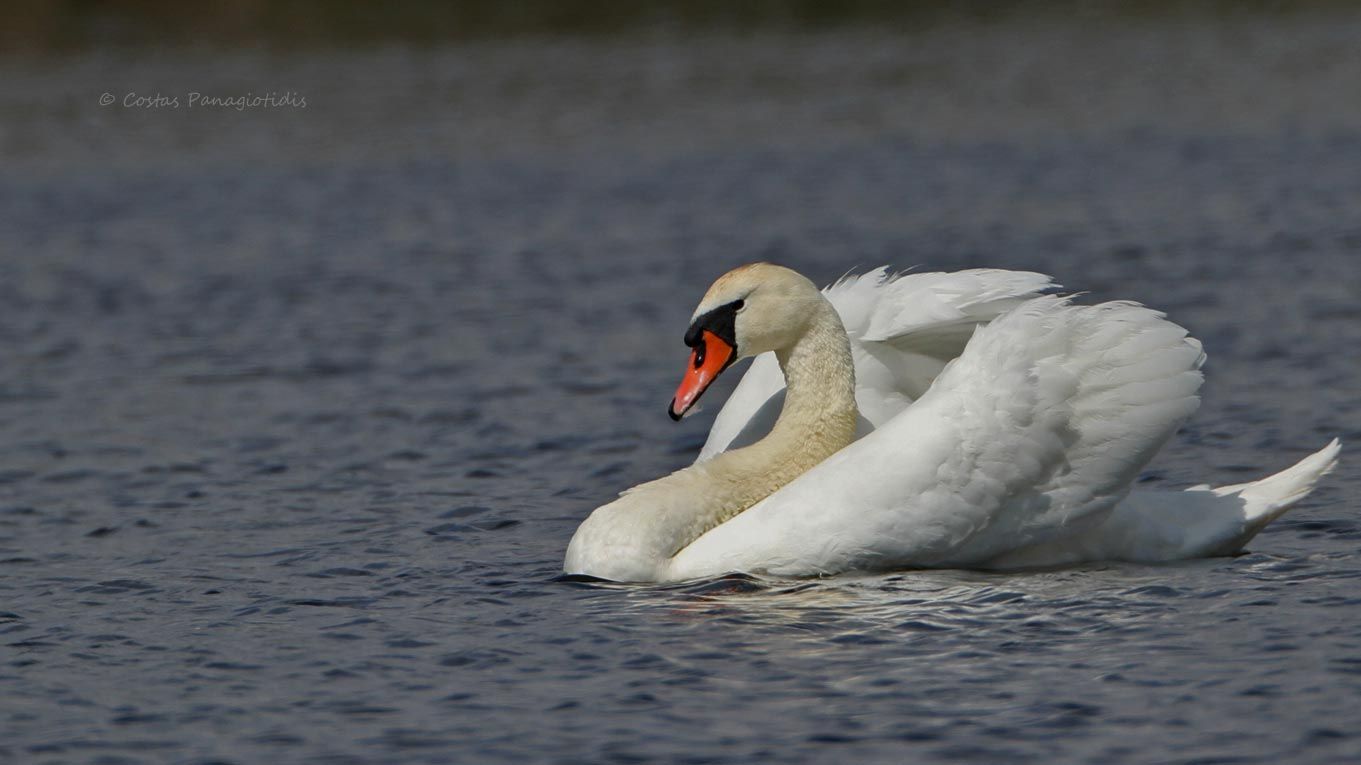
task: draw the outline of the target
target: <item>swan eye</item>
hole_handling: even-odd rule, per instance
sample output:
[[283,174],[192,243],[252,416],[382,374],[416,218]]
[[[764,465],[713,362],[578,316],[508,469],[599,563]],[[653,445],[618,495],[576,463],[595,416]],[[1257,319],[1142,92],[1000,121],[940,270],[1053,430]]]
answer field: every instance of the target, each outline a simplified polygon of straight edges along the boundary
[[739,311],[745,306],[745,302],[742,298],[738,300],[734,301],[731,305],[734,311]]

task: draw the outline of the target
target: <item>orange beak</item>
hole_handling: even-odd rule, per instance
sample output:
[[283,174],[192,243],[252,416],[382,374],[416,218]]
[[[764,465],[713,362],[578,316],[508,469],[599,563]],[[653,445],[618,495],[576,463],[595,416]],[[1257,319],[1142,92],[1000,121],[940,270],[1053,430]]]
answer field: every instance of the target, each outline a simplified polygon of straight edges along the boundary
[[694,404],[712,382],[734,359],[734,348],[711,331],[705,330],[701,333],[700,342],[692,350],[689,365],[667,412],[673,420],[679,421],[682,417]]

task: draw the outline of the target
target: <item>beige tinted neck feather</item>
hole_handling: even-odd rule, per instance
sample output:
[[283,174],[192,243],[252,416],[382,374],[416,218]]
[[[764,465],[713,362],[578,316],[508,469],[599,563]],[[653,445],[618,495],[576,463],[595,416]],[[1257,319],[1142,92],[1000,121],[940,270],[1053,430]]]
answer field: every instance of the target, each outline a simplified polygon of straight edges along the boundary
[[793,345],[776,353],[786,380],[786,398],[778,420],[767,437],[747,447],[727,452],[692,468],[704,489],[704,506],[689,525],[689,533],[676,540],[677,552],[706,532],[767,497],[853,441],[857,417],[854,370],[849,341],[836,310],[824,298],[810,318],[807,330]]

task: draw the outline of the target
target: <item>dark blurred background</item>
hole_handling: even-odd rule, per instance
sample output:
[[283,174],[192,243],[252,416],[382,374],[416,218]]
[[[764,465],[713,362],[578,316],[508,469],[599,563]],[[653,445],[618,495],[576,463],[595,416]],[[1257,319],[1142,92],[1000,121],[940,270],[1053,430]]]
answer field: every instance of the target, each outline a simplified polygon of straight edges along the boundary
[[1040,15],[1063,15],[1094,19],[1154,19],[1172,14],[1218,15],[1281,14],[1351,6],[1341,0],[1240,0],[1106,0],[1094,3],[1065,0],[1031,0],[942,2],[871,0],[757,0],[739,3],[705,0],[635,3],[618,0],[522,0],[515,2],[408,0],[392,3],[345,3],[322,0],[242,0],[230,3],[188,4],[151,0],[16,0],[8,5],[2,41],[15,48],[38,51],[69,50],[94,46],[216,44],[287,47],[398,43],[430,44],[536,35],[595,35],[673,32],[827,31],[849,26],[872,25],[905,32],[948,19],[973,19],[997,22]]

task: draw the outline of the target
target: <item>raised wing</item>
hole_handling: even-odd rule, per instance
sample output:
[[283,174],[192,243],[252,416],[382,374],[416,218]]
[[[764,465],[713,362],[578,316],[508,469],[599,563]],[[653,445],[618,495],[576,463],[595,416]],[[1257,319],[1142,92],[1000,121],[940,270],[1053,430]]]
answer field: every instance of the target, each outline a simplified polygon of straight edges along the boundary
[[[1039,273],[990,269],[890,275],[886,266],[861,275],[845,277],[823,291],[841,317],[851,341],[857,380],[857,401],[862,417],[859,436],[885,423],[922,396],[947,363],[961,354],[975,328],[1027,300],[1057,287],[1048,276]],[[702,461],[724,451],[753,443],[770,431],[783,405],[784,380],[773,353],[757,357],[718,415],[698,459]]]
[[977,331],[965,350],[913,406],[756,505],[701,537],[676,556],[671,566],[674,578],[726,569],[798,576],[879,568],[980,565],[1007,550],[1041,542],[1100,521],[1127,492],[1132,479],[1198,404],[1200,345],[1159,313],[1129,302],[1075,307],[1060,298],[1042,297],[1029,301]]

